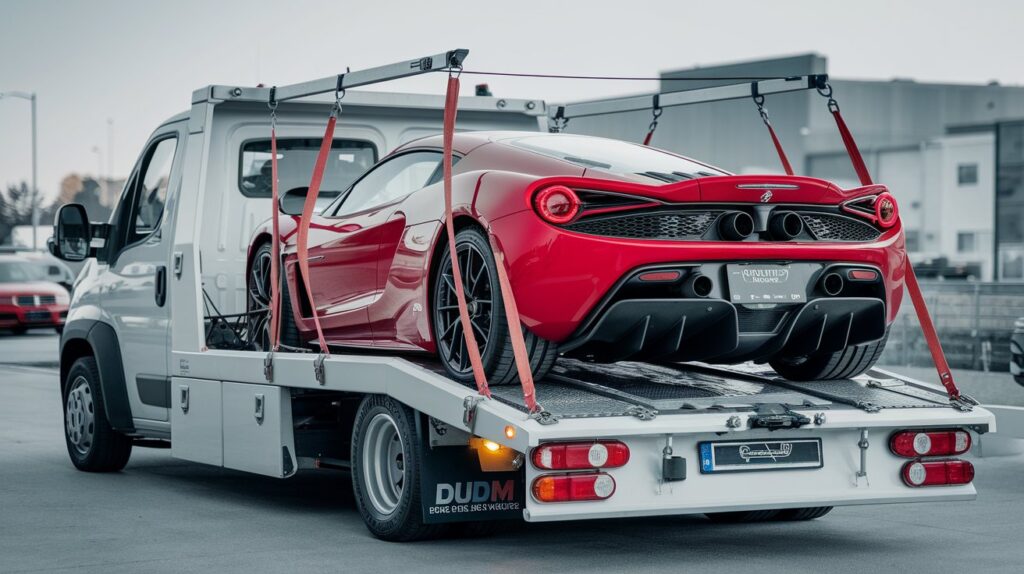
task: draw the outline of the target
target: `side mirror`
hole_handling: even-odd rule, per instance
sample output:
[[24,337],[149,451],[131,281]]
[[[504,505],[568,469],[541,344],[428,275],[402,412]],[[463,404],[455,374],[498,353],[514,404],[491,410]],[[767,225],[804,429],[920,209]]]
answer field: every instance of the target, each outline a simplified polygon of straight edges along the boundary
[[[293,216],[301,216],[308,191],[308,187],[297,187],[290,190],[280,197],[279,202],[279,209],[281,213]],[[317,197],[315,208],[317,212],[324,209],[341,194],[337,191],[327,191],[321,190]]]
[[56,215],[54,226],[54,235],[48,242],[48,248],[53,255],[64,260],[75,262],[85,260],[89,256],[92,233],[90,223],[85,208],[79,204],[67,204],[60,207]]
[[286,215],[299,216],[302,214],[306,196],[308,191],[308,187],[297,187],[286,192],[279,200],[279,208],[280,212]]

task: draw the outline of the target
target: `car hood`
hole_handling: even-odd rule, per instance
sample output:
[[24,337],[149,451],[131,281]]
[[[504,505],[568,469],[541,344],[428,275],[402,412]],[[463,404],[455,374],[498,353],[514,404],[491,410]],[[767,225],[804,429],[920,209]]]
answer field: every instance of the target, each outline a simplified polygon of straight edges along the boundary
[[29,294],[52,295],[66,294],[67,292],[63,287],[57,284],[44,281],[39,281],[35,282],[9,283],[0,283],[0,295],[14,295]]

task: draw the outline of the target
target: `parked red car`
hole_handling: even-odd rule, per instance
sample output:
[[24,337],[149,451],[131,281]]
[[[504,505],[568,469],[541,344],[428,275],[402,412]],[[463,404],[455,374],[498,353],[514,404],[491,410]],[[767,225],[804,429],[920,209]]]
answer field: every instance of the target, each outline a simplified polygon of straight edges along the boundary
[[[502,132],[456,133],[453,190],[456,241],[474,330],[491,384],[511,383],[516,377],[488,233],[493,234],[505,255],[536,377],[543,376],[559,354],[589,361],[643,361],[768,362],[782,375],[796,380],[846,378],[863,372],[879,358],[902,297],[905,248],[896,202],[881,184],[846,190],[809,177],[736,175],[672,153],[627,142],[578,135]],[[313,217],[309,243],[313,303],[309,302],[297,271],[294,234],[306,188],[293,189],[282,198],[280,219],[286,283],[283,329],[285,343],[301,347],[314,337],[312,311],[315,307],[330,345],[437,353],[450,376],[472,381],[456,304],[443,221],[440,136],[413,141],[390,154],[344,191],[320,212]],[[270,254],[270,221],[252,237],[249,261],[250,310],[266,308]]]
[[68,291],[58,283],[48,281],[46,277],[46,267],[25,257],[14,255],[0,255],[0,329],[9,329],[21,334],[31,328],[53,328],[61,332],[66,319],[70,298]]

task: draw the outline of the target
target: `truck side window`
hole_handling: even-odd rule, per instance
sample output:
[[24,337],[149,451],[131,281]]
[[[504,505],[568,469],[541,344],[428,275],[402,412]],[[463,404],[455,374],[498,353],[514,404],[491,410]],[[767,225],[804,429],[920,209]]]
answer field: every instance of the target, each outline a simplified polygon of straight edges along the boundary
[[129,243],[142,238],[156,230],[160,222],[167,199],[169,180],[176,148],[176,138],[170,137],[159,141],[151,148],[137,180],[137,187],[134,191],[134,198]]

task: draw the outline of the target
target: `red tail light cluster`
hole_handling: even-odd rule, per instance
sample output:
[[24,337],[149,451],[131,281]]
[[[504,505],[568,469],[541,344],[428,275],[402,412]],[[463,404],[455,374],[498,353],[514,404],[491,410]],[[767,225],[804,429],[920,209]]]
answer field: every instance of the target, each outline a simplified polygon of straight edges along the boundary
[[894,434],[890,440],[890,449],[893,454],[908,458],[960,455],[968,451],[972,443],[970,435],[966,430],[943,430],[941,431],[902,431]]
[[921,461],[909,462],[903,467],[902,474],[905,484],[912,487],[968,484],[973,480],[975,472],[973,466],[970,462],[961,460],[946,460],[944,461]]
[[585,473],[587,474],[545,475],[537,478],[533,483],[532,491],[535,498],[541,502],[562,502],[603,500],[611,497],[615,490],[616,486],[614,479],[609,475],[604,473]]
[[887,191],[874,196],[869,196],[848,201],[842,205],[843,211],[866,219],[883,228],[888,229],[895,225],[899,217],[899,209],[895,198]]
[[573,220],[578,214],[581,208],[581,202],[574,190],[562,185],[553,185],[543,189],[534,196],[534,205],[539,215],[548,222],[555,224],[564,224]]
[[577,470],[621,467],[628,462],[630,455],[629,449],[625,444],[618,441],[593,441],[595,442],[550,443],[539,446],[532,452],[532,460],[535,467],[539,469],[550,470]]

